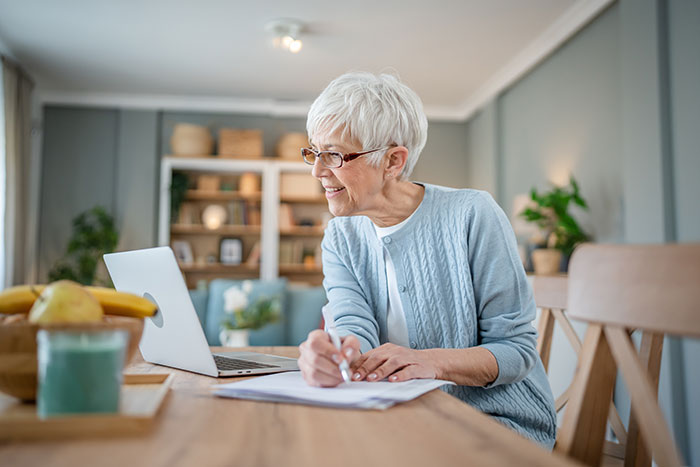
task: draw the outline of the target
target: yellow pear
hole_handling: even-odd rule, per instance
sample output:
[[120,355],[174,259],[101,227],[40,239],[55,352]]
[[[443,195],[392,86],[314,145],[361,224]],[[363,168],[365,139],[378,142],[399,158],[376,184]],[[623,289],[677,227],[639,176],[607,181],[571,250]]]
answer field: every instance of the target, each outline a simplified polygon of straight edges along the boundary
[[68,280],[61,280],[48,285],[36,300],[30,310],[28,318],[30,322],[39,324],[68,323],[97,322],[102,320],[103,312],[101,305],[93,295],[79,284]]

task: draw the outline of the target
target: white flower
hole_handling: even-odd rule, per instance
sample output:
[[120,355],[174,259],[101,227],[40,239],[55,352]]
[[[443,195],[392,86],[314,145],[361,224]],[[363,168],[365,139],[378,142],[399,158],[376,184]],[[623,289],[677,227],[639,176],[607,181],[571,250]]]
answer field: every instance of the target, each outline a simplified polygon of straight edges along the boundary
[[230,314],[237,310],[244,309],[248,306],[248,298],[247,294],[238,287],[234,286],[225,291],[223,295],[224,297],[224,311]]
[[246,295],[249,295],[251,292],[253,288],[253,283],[251,280],[247,280],[242,283],[242,287],[243,291]]

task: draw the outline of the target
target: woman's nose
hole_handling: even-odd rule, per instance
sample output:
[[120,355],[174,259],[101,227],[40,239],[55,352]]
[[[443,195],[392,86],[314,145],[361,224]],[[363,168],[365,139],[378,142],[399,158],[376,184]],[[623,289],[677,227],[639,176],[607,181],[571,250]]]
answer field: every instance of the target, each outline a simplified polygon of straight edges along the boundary
[[311,173],[314,177],[319,179],[324,176],[329,169],[326,167],[321,163],[319,158],[316,158],[312,167]]

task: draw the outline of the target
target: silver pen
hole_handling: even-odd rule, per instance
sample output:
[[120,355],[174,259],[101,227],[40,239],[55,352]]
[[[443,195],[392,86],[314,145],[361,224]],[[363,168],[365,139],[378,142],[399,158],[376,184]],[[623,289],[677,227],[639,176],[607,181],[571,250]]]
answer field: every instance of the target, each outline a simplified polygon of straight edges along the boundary
[[[342,347],[341,342],[334,323],[334,319],[329,310],[327,305],[323,307],[323,314],[328,333],[334,346],[340,351]],[[349,365],[341,351],[342,361],[338,364],[344,382],[349,383],[352,381]]]

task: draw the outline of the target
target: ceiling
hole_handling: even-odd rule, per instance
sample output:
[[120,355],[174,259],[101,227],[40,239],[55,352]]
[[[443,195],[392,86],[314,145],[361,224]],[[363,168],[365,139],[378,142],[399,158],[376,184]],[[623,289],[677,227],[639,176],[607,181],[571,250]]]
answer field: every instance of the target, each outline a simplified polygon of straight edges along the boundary
[[[611,0],[276,0],[254,1],[208,0],[83,0],[0,0],[0,40],[34,77],[46,102],[109,103],[126,106],[186,107],[227,107],[252,111],[287,107],[290,114],[301,113],[330,80],[347,70],[394,71],[421,96],[430,117],[463,120],[486,100],[516,79],[596,15]],[[271,35],[264,29],[267,21],[283,17],[300,19],[306,26],[302,49],[297,55],[273,47]]]

